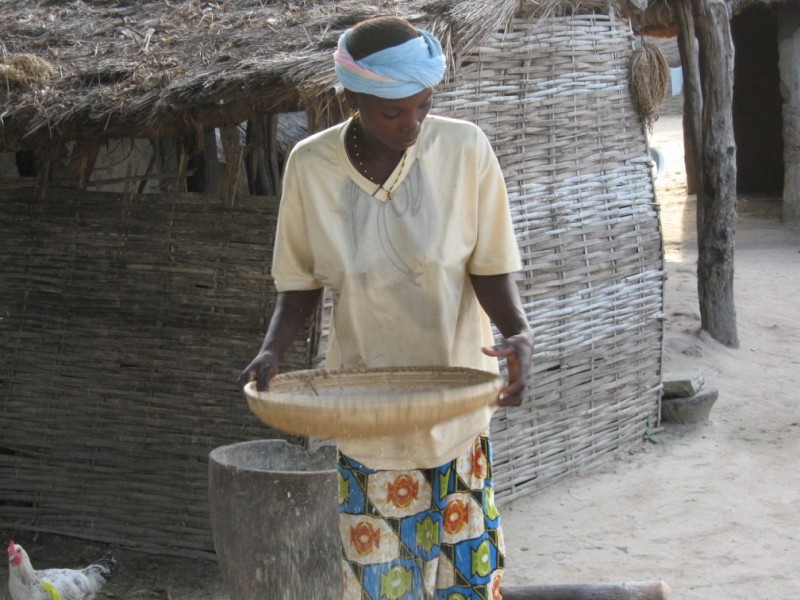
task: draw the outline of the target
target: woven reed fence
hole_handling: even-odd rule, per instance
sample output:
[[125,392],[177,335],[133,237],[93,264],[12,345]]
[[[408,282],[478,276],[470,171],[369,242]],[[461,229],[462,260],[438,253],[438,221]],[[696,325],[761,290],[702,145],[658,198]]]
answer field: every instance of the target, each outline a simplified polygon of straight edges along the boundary
[[436,100],[439,109],[479,123],[489,135],[504,170],[512,204],[513,217],[525,267],[519,289],[537,341],[529,396],[524,407],[499,411],[492,424],[496,453],[495,482],[499,499],[508,500],[566,475],[590,468],[613,451],[642,439],[645,429],[658,423],[662,345],[663,274],[662,241],[642,124],[629,93],[628,72],[633,45],[627,22],[608,15],[588,14],[537,20],[516,17],[505,31],[498,32],[475,53],[462,58],[465,65]]
[[[240,440],[278,436],[261,425],[249,412],[235,382],[241,368],[249,362],[265,329],[274,298],[268,276],[277,200],[254,196],[237,199],[234,207],[217,198],[192,194],[133,196],[54,189],[38,201],[31,186],[4,185],[0,187],[0,389],[0,528],[39,530],[116,543],[158,552],[210,555],[213,549],[207,510],[207,455],[213,448]],[[302,339],[289,351],[287,369],[306,366],[308,350]]]
[[[0,527],[47,531],[118,543],[158,552],[212,556],[207,510],[207,456],[212,447],[273,434],[251,417],[234,383],[240,369],[252,358],[275,299],[269,276],[276,204],[273,198],[239,196],[234,200],[189,194],[143,196],[55,189],[37,195],[29,182],[0,186]],[[469,55],[436,95],[436,112],[467,118],[481,125],[492,141],[507,178],[516,230],[525,265],[519,287],[538,343],[527,405],[499,412],[493,424],[498,498],[505,501],[596,464],[615,450],[640,440],[647,427],[657,424],[661,365],[663,278],[661,239],[643,128],[628,91],[627,71],[633,43],[626,23],[604,14],[543,18],[518,17]],[[284,370],[307,367],[310,348],[301,337],[291,351]]]

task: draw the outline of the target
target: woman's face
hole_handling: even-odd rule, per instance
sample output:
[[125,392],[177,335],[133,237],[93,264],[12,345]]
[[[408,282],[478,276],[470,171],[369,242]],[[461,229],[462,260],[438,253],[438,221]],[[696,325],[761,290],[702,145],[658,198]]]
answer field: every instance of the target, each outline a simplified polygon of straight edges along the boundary
[[395,152],[402,152],[416,143],[422,123],[426,117],[432,105],[432,90],[426,89],[414,95],[399,99],[387,99],[361,93],[345,92],[350,105],[358,109],[362,131],[368,139],[367,144],[380,144]]

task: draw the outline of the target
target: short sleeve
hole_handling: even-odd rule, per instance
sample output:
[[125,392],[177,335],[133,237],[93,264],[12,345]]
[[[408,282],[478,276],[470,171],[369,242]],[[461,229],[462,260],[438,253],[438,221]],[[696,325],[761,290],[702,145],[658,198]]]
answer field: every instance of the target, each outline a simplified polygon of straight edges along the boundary
[[519,250],[514,230],[506,184],[498,161],[485,134],[479,128],[476,143],[476,158],[478,229],[476,245],[467,265],[468,273],[476,275],[495,275],[516,272],[522,268]]
[[314,256],[310,244],[301,183],[298,176],[300,162],[296,153],[297,146],[288,159],[285,171],[276,229],[272,268],[272,274],[276,288],[279,292],[317,289],[323,286],[314,276]]

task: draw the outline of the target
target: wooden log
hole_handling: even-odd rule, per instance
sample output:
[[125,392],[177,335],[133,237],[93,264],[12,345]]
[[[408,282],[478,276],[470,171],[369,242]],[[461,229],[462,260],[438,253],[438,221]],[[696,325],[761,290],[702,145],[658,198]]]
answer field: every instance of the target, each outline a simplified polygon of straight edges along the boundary
[[691,0],[682,0],[674,4],[674,14],[679,27],[678,46],[684,78],[684,106],[683,119],[684,141],[684,160],[687,179],[687,193],[694,194],[702,187],[702,166],[700,162],[702,143],[702,91],[699,62],[698,45],[692,11]]
[[[273,115],[255,115],[247,122],[246,137],[246,143],[249,151],[245,165],[250,194],[272,196],[280,193],[279,177],[272,160],[273,150],[277,143],[271,127]],[[274,116],[277,121],[277,115]]]
[[267,149],[267,160],[269,167],[269,171],[273,180],[273,186],[275,190],[275,194],[279,194],[282,188],[281,181],[281,171],[279,166],[278,153],[278,114],[274,113],[269,115],[266,123],[268,144]]
[[189,169],[182,173],[161,173],[137,175],[118,177],[102,180],[96,180],[88,181],[85,186],[86,188],[107,186],[122,183],[138,182],[159,179],[163,180],[168,179],[175,179],[181,176],[190,176],[196,173],[196,169]]
[[780,80],[780,88],[784,101],[782,113],[783,118],[784,164],[783,217],[785,223],[800,223],[800,7],[788,3],[777,7],[778,15],[778,37]]
[[85,189],[92,172],[99,153],[100,145],[96,143],[87,142],[82,144],[79,140],[75,146],[69,158],[69,163],[67,173],[67,178],[71,181],[78,181],[78,185],[79,189]]
[[218,153],[216,130],[213,128],[204,132],[202,146],[200,152],[197,156],[198,164],[202,165],[203,180],[202,185],[202,192],[211,195],[216,195],[222,186],[220,180],[220,170],[221,168]]
[[734,300],[734,243],[736,220],[736,146],[733,133],[732,112],[734,52],[727,5],[721,0],[692,0],[699,51],[700,71],[703,75],[703,102],[702,143],[703,187],[697,193],[698,245],[698,293],[701,317],[701,327],[717,341],[729,347],[739,347]]
[[502,588],[501,593],[503,600],[667,600],[671,594],[671,590],[665,582],[660,581],[602,584],[549,585],[535,586]]

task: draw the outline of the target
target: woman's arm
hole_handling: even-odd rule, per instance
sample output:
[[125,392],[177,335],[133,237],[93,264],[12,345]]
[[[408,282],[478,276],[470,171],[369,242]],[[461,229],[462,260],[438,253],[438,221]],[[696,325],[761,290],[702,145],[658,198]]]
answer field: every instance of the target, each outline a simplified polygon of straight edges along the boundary
[[498,402],[499,406],[518,406],[522,403],[534,345],[533,333],[528,326],[527,319],[512,273],[487,276],[471,275],[472,284],[479,302],[490,319],[497,327],[505,339],[491,348],[484,348],[483,352],[490,356],[503,357],[507,359],[508,385],[501,390]]
[[281,358],[303,326],[314,312],[320,302],[323,288],[310,290],[278,292],[276,303],[265,338],[257,355],[240,375],[238,381],[239,387],[244,387],[249,381],[257,380],[257,390],[267,390],[272,377],[278,373]]

